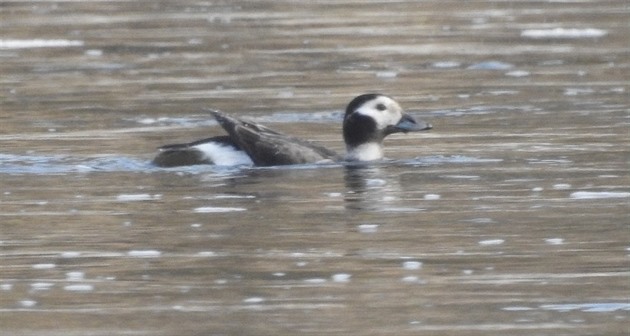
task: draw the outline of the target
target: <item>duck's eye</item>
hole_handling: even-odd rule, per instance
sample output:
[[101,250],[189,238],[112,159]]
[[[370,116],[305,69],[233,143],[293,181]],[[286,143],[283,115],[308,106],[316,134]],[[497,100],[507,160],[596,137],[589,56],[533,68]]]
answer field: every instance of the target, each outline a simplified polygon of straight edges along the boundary
[[380,111],[385,111],[387,109],[385,105],[381,103],[380,103],[376,105],[376,109]]

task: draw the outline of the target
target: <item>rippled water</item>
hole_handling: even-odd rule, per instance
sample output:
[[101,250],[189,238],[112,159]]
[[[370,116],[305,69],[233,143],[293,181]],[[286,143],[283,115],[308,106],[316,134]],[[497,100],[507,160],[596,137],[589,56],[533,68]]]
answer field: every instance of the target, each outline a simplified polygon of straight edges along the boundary
[[[312,2],[145,2],[141,1],[7,2],[0,5],[0,266],[0,329],[3,335],[321,335],[627,335],[630,316],[630,218],[628,58],[628,8],[623,1],[535,2],[486,1]],[[411,114],[434,124],[432,132],[393,136],[386,141],[388,161],[364,166],[334,164],[263,168],[203,166],[161,169],[149,164],[158,146],[206,137],[221,132],[201,109],[210,107],[249,117],[277,129],[343,151],[339,127],[344,106],[356,94],[375,90],[394,95]]]

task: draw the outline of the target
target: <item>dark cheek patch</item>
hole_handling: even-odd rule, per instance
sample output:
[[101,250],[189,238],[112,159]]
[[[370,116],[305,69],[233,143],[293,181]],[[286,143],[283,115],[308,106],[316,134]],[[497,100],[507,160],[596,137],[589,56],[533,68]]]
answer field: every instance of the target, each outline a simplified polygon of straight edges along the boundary
[[352,113],[344,122],[343,133],[346,144],[350,146],[357,146],[365,143],[374,142],[379,142],[382,140],[382,136],[380,136],[380,132],[378,132],[376,122],[370,117],[356,113]]

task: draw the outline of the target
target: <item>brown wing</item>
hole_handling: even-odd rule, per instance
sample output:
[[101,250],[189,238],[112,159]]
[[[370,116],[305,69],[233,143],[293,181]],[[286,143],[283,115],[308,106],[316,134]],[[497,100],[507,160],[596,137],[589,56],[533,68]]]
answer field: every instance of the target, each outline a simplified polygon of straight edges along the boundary
[[208,111],[213,114],[219,123],[228,133],[231,139],[249,155],[252,160],[256,165],[263,166],[284,165],[306,163],[313,163],[329,159],[334,159],[338,156],[335,152],[307,141],[288,136],[268,128],[262,125],[236,118],[217,111]]

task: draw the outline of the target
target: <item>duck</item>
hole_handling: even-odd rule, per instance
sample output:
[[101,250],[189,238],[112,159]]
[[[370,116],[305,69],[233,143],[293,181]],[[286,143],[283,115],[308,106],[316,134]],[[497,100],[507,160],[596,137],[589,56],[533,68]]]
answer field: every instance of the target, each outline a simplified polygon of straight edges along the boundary
[[377,93],[366,93],[353,98],[345,109],[342,131],[346,149],[345,155],[340,155],[334,151],[310,141],[287,135],[246,119],[238,118],[217,110],[206,110],[212,115],[227,134],[216,136],[187,143],[166,145],[159,148],[159,152],[152,162],[156,167],[172,167],[208,164],[223,166],[247,165],[252,166],[274,166],[346,161],[351,162],[367,162],[381,160],[384,156],[383,140],[391,134],[424,131],[432,129],[432,125],[424,121],[415,119],[404,111],[398,102],[388,95]]

